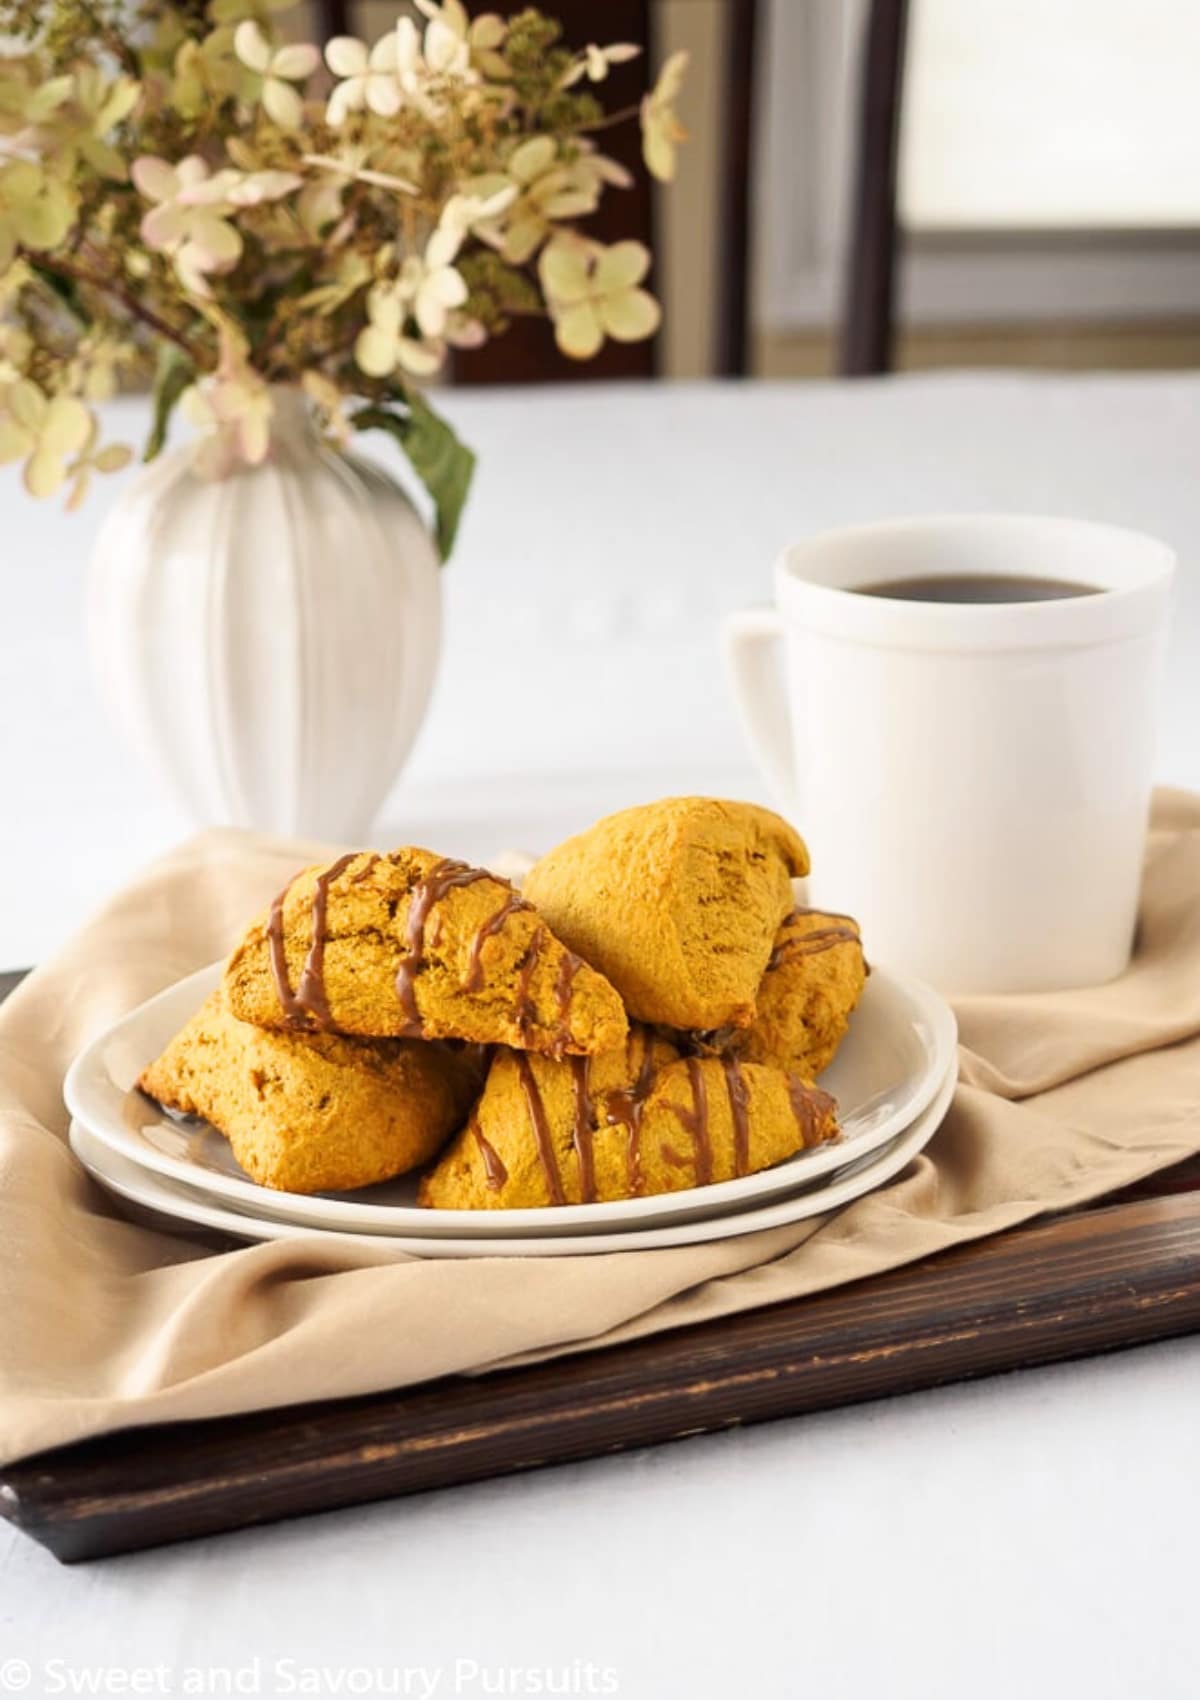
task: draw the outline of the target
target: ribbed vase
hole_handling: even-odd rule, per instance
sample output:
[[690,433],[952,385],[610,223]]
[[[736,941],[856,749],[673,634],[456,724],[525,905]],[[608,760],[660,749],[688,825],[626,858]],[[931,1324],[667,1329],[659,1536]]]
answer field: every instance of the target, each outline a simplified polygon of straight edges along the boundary
[[101,690],[121,729],[199,825],[227,824],[346,840],[361,839],[409,752],[424,716],[435,673],[440,639],[439,563],[430,535],[403,490],[383,470],[324,446],[312,427],[301,394],[277,392],[271,451],[265,464],[216,481],[197,476],[187,447],[163,456],[123,493],[103,524],[91,562],[88,631]]

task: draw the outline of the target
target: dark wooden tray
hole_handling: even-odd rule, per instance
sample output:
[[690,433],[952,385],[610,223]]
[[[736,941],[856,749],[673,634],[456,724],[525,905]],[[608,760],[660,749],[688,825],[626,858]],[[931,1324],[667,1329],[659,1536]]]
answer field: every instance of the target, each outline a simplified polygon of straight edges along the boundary
[[0,1512],[68,1563],[640,1446],[1143,1343],[1200,1329],[1200,1161],[1193,1160],[1097,1208],[1077,1211],[824,1294],[529,1368],[470,1378],[448,1378],[411,1390],[206,1422],[143,1428],[48,1452],[0,1470]]

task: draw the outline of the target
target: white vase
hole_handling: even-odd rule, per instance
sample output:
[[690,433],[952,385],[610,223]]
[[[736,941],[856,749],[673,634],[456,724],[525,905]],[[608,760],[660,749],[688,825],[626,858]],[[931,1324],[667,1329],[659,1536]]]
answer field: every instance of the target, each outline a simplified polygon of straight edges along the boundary
[[276,391],[271,451],[263,464],[216,482],[196,475],[187,446],[162,457],[122,494],[103,524],[93,555],[89,585],[89,635],[101,690],[122,729],[196,821],[345,840],[361,839],[411,748],[426,708],[436,668],[440,634],[439,562],[431,537],[402,489],[382,469],[324,446],[312,426],[300,391]]

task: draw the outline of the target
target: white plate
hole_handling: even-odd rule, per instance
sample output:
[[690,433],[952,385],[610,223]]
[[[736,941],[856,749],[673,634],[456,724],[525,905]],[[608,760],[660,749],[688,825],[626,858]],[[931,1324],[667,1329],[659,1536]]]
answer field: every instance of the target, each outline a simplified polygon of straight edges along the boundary
[[834,1182],[760,1207],[709,1219],[691,1220],[605,1234],[585,1233],[527,1238],[374,1236],[310,1228],[277,1219],[253,1218],[204,1198],[185,1186],[175,1185],[122,1156],[77,1121],[71,1123],[70,1141],[74,1153],[98,1182],[108,1190],[156,1216],[199,1226],[242,1240],[265,1241],[308,1237],[434,1258],[591,1255],[684,1246],[757,1232],[830,1212],[883,1185],[901,1172],[932,1138],[948,1109],[957,1079],[956,1061],[934,1100],[912,1126],[882,1150],[860,1159]]
[[221,968],[213,965],[181,981],[130,1013],[81,1052],[67,1076],[63,1093],[72,1115],[116,1152],[147,1169],[254,1216],[267,1216],[312,1228],[418,1237],[568,1235],[717,1215],[798,1190],[887,1145],[928,1106],[956,1056],[956,1024],[947,1004],[923,984],[874,968],[846,1038],[821,1083],[839,1100],[843,1139],[801,1153],[768,1171],[702,1188],[609,1203],[488,1212],[423,1209],[416,1204],[416,1179],[410,1175],[354,1194],[302,1196],[261,1188],[237,1167],[226,1141],[202,1122],[182,1121],[165,1113],[136,1090],[133,1083],[217,985]]

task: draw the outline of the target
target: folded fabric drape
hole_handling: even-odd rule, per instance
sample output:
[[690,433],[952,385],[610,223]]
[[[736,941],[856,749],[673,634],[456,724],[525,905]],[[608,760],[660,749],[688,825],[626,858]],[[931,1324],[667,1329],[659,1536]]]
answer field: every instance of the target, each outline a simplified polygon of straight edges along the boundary
[[1200,796],[1160,792],[1148,844],[1138,949],[1127,973],[1110,985],[1073,992],[960,1000],[963,1078],[947,1120],[925,1152],[893,1183],[832,1216],[713,1244],[597,1257],[439,1261],[303,1238],[222,1251],[122,1220],[114,1202],[82,1172],[68,1149],[61,1083],[72,1056],[90,1037],[142,1000],[225,952],[249,916],[302,864],[328,856],[329,849],[222,831],[201,835],[161,861],[113,900],[55,960],[39,968],[0,1011],[0,1463],[106,1430],[363,1393],[601,1345],[828,1288],[1102,1195],[1200,1151]]

